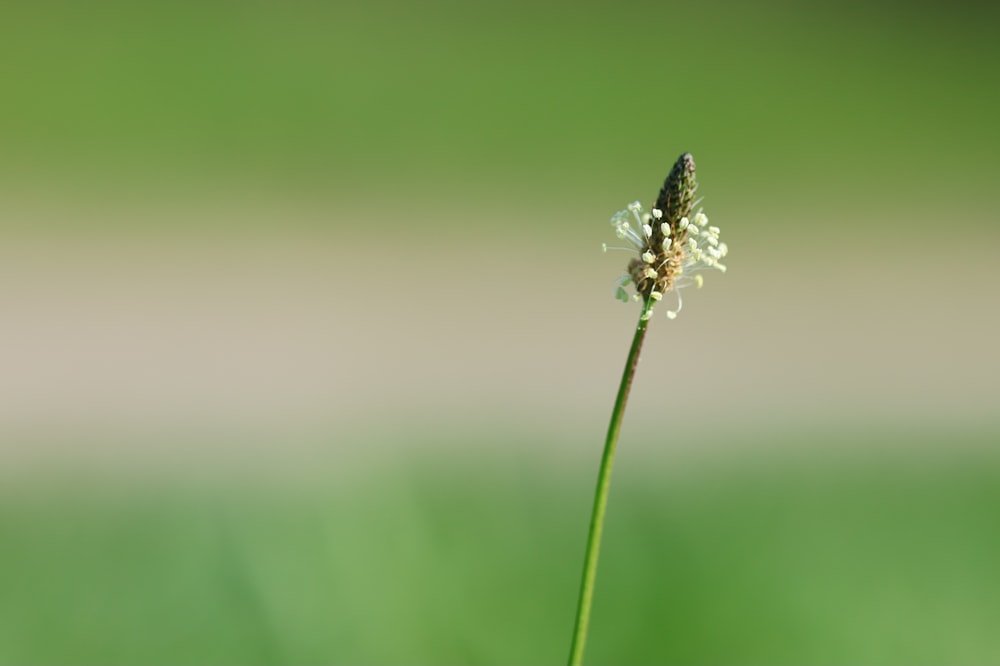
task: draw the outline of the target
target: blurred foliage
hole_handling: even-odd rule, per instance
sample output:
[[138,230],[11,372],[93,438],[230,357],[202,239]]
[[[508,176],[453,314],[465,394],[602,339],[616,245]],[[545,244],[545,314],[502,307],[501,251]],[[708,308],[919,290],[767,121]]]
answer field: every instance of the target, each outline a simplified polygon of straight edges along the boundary
[[969,5],[839,3],[829,7],[775,0],[761,3],[463,3],[441,0],[417,3],[384,0],[368,3],[13,3],[0,10],[0,74],[5,102],[0,108],[0,164],[10,177],[77,183],[108,177],[117,184],[234,179],[324,190],[346,199],[362,191],[397,197],[483,196],[498,199],[600,202],[603,212],[608,193],[632,192],[643,182],[654,192],[661,175],[680,151],[693,151],[717,199],[778,205],[803,198],[849,215],[874,202],[949,210],[960,202],[992,201],[1000,134],[994,119],[1000,51],[992,33],[997,10]]
[[[49,485],[6,484],[0,496],[0,661],[7,663],[553,663],[563,660],[569,638],[593,475],[580,469],[553,474],[518,456],[481,457],[494,446],[453,456],[405,456],[366,475],[331,471],[325,481],[133,481],[78,477]],[[1000,619],[1000,541],[994,520],[1000,508],[1000,467],[985,447],[996,435],[944,434],[949,444],[966,452],[943,460],[931,454],[893,453],[886,437],[837,440],[826,433],[825,459],[793,453],[753,458],[652,463],[623,455],[614,481],[588,658],[591,663],[989,663],[1000,659],[1000,642],[994,630]],[[933,443],[927,434],[910,444]]]

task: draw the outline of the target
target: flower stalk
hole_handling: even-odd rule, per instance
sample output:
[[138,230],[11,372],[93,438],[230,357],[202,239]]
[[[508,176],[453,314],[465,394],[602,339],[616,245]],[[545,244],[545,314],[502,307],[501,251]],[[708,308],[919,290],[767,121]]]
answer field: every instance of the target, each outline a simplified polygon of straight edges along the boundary
[[626,404],[637,367],[649,320],[645,309],[639,319],[626,362],[610,421],[598,474],[586,549],[575,624],[569,660],[570,666],[579,666],[582,662],[588,631],[590,614],[596,578],[598,559],[615,452]]
[[[646,213],[637,201],[613,216],[611,222],[618,238],[630,245],[625,250],[636,253],[627,266],[627,273],[620,281],[615,295],[620,301],[640,301],[642,307],[611,416],[597,480],[585,554],[575,623],[569,658],[570,666],[582,665],[587,638],[602,535],[614,458],[625,408],[654,306],[668,293],[675,293],[677,301],[676,309],[667,309],[667,317],[673,320],[681,309],[680,289],[687,284],[702,285],[701,269],[714,269],[725,272],[726,268],[720,261],[729,250],[719,239],[719,228],[708,225],[708,219],[700,210],[692,217],[697,187],[694,160],[688,152],[679,157],[666,179],[651,212]],[[636,291],[630,297],[624,288],[631,283]]]

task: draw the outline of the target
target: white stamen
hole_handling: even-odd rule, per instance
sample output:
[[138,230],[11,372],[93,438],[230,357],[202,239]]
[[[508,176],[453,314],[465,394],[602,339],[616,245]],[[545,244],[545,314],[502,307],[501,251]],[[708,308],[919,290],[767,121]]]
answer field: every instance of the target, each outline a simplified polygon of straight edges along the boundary
[[[639,281],[650,291],[645,295],[638,293],[629,294],[624,287],[636,281],[630,274],[621,278],[615,292],[615,298],[625,301],[633,300],[644,304],[643,320],[651,316],[653,302],[660,302],[668,292],[676,292],[677,307],[666,312],[668,318],[675,319],[683,307],[681,288],[691,284],[700,289],[705,280],[698,272],[705,269],[716,269],[724,273],[727,267],[719,262],[728,252],[728,245],[719,241],[720,227],[708,226],[708,217],[700,210],[690,218],[682,217],[674,227],[664,220],[665,212],[658,208],[646,213],[637,200],[611,217],[611,224],[617,237],[625,241],[626,248],[602,244],[602,251],[625,249],[636,254],[641,258],[640,270],[633,268]],[[659,249],[655,250],[651,243],[655,223],[662,235]],[[676,248],[674,241],[678,237],[683,239],[682,248]],[[668,281],[667,274],[672,276],[672,282]],[[652,280],[651,286],[644,280]]]

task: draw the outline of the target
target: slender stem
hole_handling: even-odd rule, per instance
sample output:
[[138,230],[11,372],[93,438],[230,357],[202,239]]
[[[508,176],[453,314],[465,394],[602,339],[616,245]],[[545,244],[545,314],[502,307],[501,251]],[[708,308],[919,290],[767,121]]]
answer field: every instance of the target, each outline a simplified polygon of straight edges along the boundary
[[599,552],[615,451],[625,408],[648,324],[647,311],[650,304],[646,303],[636,329],[623,373],[610,421],[597,480],[584,563],[576,618],[569,660],[570,666],[578,666],[582,663],[588,629],[592,600],[595,584]]

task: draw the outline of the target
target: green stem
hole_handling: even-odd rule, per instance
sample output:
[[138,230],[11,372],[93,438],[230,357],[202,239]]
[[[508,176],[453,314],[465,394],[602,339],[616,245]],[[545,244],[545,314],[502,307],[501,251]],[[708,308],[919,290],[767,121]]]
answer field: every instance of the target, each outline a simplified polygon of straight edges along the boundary
[[587,635],[596,576],[599,552],[615,451],[625,407],[637,366],[648,323],[647,315],[650,303],[646,302],[638,323],[626,363],[609,425],[603,454],[598,474],[584,563],[576,618],[569,660],[569,666],[578,666],[582,663]]

